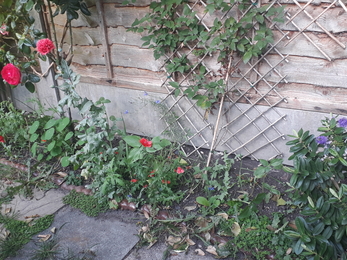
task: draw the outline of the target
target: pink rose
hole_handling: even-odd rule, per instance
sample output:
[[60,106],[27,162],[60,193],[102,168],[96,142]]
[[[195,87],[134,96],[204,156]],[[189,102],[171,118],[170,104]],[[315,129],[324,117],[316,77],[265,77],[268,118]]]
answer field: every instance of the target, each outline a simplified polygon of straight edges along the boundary
[[55,48],[54,44],[53,43],[50,39],[46,38],[47,39],[42,39],[37,42],[37,50],[40,54],[45,55]]
[[15,66],[13,64],[9,63],[10,64],[5,65],[2,70],[1,73],[2,78],[7,82],[12,85],[17,85],[20,83],[21,79],[21,73],[19,69]]

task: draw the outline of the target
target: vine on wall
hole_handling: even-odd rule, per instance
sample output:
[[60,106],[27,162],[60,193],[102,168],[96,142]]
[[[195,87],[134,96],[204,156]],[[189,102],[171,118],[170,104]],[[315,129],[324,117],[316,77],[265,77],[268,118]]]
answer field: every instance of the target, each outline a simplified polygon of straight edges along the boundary
[[[231,67],[237,67],[239,61],[231,64],[234,55],[241,57],[244,63],[249,62],[253,57],[258,58],[266,49],[268,45],[274,41],[272,30],[268,27],[270,23],[283,22],[284,7],[276,7],[272,5],[259,6],[250,0],[231,0],[227,2],[220,0],[208,0],[203,8],[211,16],[216,17],[210,27],[205,26],[197,16],[198,2],[193,3],[186,0],[163,0],[150,3],[151,12],[141,19],[135,20],[130,31],[148,33],[141,39],[144,41],[143,46],[153,49],[155,60],[166,56],[166,71],[173,80],[169,83],[174,89],[173,94],[177,96],[182,93],[192,99],[197,100],[197,105],[205,109],[209,108],[223,95],[227,92],[226,76]],[[225,65],[221,75],[212,74],[204,65],[203,60],[207,55],[217,55],[217,61]],[[218,13],[225,13],[222,17]]]

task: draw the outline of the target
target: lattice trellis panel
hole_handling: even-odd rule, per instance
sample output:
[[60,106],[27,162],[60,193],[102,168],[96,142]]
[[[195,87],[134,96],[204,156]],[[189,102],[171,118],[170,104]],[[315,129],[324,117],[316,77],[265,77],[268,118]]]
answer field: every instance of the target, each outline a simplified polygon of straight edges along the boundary
[[[276,106],[283,102],[287,102],[286,98],[282,96],[278,88],[279,84],[287,83],[286,76],[281,73],[279,68],[290,61],[285,51],[286,46],[304,36],[322,55],[326,60],[332,60],[326,52],[305,32],[314,25],[320,32],[325,34],[343,49],[345,45],[341,42],[318,21],[331,8],[339,4],[347,11],[346,6],[339,0],[335,0],[325,6],[318,15],[311,14],[305,9],[312,4],[313,0],[303,3],[294,0],[290,3],[297,6],[294,13],[286,12],[286,20],[284,24],[277,24],[265,15],[269,27],[278,33],[275,42],[269,45],[267,51],[260,57],[251,59],[247,64],[243,63],[240,57],[234,56],[231,62],[231,67],[226,64],[218,64],[210,52],[197,60],[189,59],[193,68],[188,73],[168,76],[164,81],[163,85],[169,93],[165,100],[169,111],[161,118],[167,123],[167,130],[173,135],[180,134],[182,142],[192,146],[185,151],[188,156],[199,151],[201,147],[210,149],[225,150],[230,154],[239,154],[259,159],[257,155],[264,149],[273,157],[281,155],[281,151],[275,146],[279,139],[285,139],[283,134],[276,125],[283,120],[286,120],[286,115],[280,113]],[[175,80],[182,86],[191,84],[191,74],[195,73],[195,69],[198,64],[202,64],[207,68],[206,77],[218,77],[218,71],[227,75],[227,95],[223,96],[210,110],[205,111],[198,107],[195,102],[183,95],[175,97],[173,90],[168,83]],[[210,31],[211,20],[215,19],[205,11],[206,3],[200,0],[189,4],[190,9],[196,11],[196,16],[207,31]],[[163,68],[176,57],[189,56],[197,48],[198,44],[194,45],[181,44],[167,59],[167,63],[163,65]],[[231,15],[236,16],[240,19],[255,6],[262,5],[258,2],[253,2],[245,12],[238,11],[236,4],[228,13],[218,12],[218,18],[222,20]],[[282,6],[280,0],[272,1],[270,5]],[[288,26],[291,26],[291,35],[288,31]]]
[[[234,56],[229,66],[217,63],[213,58],[211,53],[205,54],[202,58],[193,61],[190,59],[193,68],[188,73],[168,77],[162,85],[167,88],[169,94],[166,99],[168,106],[168,112],[161,118],[167,122],[167,130],[175,136],[177,132],[184,133],[184,143],[192,145],[186,151],[188,156],[198,151],[202,147],[212,149],[226,150],[230,153],[255,157],[254,152],[259,150],[266,146],[271,146],[275,151],[275,156],[281,154],[273,143],[279,138],[283,138],[283,134],[276,128],[276,123],[286,117],[275,110],[275,106],[286,99],[275,89],[278,83],[285,81],[285,75],[281,75],[276,68],[281,62],[287,62],[286,57],[277,50],[275,42],[260,59],[251,59],[247,64],[243,64],[240,57]],[[205,77],[216,77],[227,74],[227,95],[214,104],[210,110],[204,110],[198,107],[194,101],[183,95],[176,97],[172,94],[173,90],[169,87],[168,81],[176,81],[182,86],[191,84],[190,74],[195,73],[195,69],[200,63],[207,68]],[[196,12],[196,16],[209,32],[212,19],[216,19],[205,11],[206,4],[203,0],[188,4],[190,8]],[[168,63],[175,57],[189,56],[196,49],[198,44],[192,46],[183,44],[166,58]],[[221,21],[231,15],[237,15],[239,20],[258,3],[254,2],[244,13],[238,10],[236,5],[227,13],[220,12],[218,16]],[[281,59],[275,63],[270,61],[267,57],[267,53],[276,53]],[[278,79],[275,83],[267,80],[267,74],[274,73],[278,75]],[[277,26],[266,17],[271,27]],[[265,109],[258,108],[258,104],[266,105]],[[284,40],[287,34],[283,33],[283,37],[279,41]],[[167,118],[176,118],[176,120],[167,120]],[[247,97],[252,92],[252,98]],[[266,97],[271,95],[271,101]],[[262,69],[258,69],[261,63]],[[255,93],[257,98],[253,99]]]

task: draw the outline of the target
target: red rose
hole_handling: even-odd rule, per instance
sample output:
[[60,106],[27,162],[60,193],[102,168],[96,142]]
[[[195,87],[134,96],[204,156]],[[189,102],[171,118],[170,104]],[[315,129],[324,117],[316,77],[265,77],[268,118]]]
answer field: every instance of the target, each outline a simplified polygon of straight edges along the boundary
[[136,181],[137,183],[137,179],[131,179],[131,182],[135,183]]
[[143,138],[138,141],[145,147],[151,147],[152,145],[152,141],[150,141],[144,138]]
[[19,69],[15,66],[13,64],[9,63],[10,64],[5,65],[2,70],[1,73],[2,78],[7,82],[12,85],[17,85],[20,83],[21,79],[21,73]]
[[40,54],[45,55],[55,48],[55,47],[53,43],[50,39],[42,39],[37,42],[37,50]]
[[168,180],[162,180],[162,183],[166,184],[170,184],[172,182]]
[[0,141],[1,143],[5,143],[4,137],[2,136],[0,136]]

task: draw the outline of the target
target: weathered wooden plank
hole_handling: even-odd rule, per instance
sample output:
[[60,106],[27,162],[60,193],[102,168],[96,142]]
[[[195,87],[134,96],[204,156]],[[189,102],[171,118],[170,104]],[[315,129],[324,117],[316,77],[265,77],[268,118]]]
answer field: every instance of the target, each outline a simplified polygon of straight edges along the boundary
[[133,68],[118,67],[114,66],[113,71],[114,77],[118,81],[110,80],[107,76],[106,66],[94,65],[82,66],[76,63],[72,63],[72,67],[75,72],[81,75],[81,81],[91,83],[102,85],[119,87],[135,89],[146,91],[161,93],[167,93],[165,88],[161,87],[162,83],[165,78],[165,73],[161,72],[155,72],[148,70]]
[[[230,98],[241,103],[249,103],[250,100],[254,104],[263,105],[274,104],[278,103],[278,107],[300,110],[341,114],[347,115],[347,102],[344,100],[347,95],[347,88],[333,88],[304,84],[289,83],[287,84],[280,84],[276,87],[277,91],[288,101],[277,103],[281,100],[277,94],[272,91],[266,96],[267,102],[260,97],[269,91],[269,87],[265,83],[257,84],[257,91],[250,89],[248,85],[244,84],[242,85],[238,85],[238,89],[240,89],[241,93],[245,93],[244,97],[240,98],[240,91],[230,91]],[[247,97],[249,101],[245,101]]]
[[[133,45],[141,47],[144,42],[140,39],[144,36],[140,33],[128,32],[127,29],[121,26],[116,27],[107,27],[107,39],[110,44],[120,44]],[[81,46],[88,45],[96,46],[97,45],[102,45],[102,40],[100,36],[100,28],[98,27],[93,28],[87,27],[77,27],[73,29],[73,40],[74,44]],[[63,26],[56,26],[58,39],[61,39],[63,31]],[[65,42],[70,43],[67,38]]]
[[[288,59],[289,63],[281,62],[276,68],[282,76],[286,76],[286,80],[290,83],[299,83],[308,84],[331,87],[340,87],[345,88],[347,79],[347,59],[340,59],[330,62],[326,60],[317,58],[293,56],[289,56]],[[267,74],[265,78],[276,83],[280,78],[277,73],[273,72],[269,73],[270,69],[269,67],[265,62],[261,62],[261,66],[259,68],[259,72],[263,75]],[[280,63],[281,58],[279,55],[267,55],[267,60],[273,65]],[[248,70],[249,66],[241,63],[239,65],[239,70],[244,72]]]
[[[311,42],[303,35],[298,36],[297,38],[286,46],[285,45],[289,41],[285,39],[276,45],[276,47],[282,54],[286,55],[286,54],[298,56],[303,56],[321,58],[326,58],[318,48],[319,48],[327,55],[333,60],[336,59],[347,58],[347,47],[345,50],[326,34],[321,34],[309,32],[306,32],[306,35],[313,41]],[[347,33],[342,33],[335,36],[340,42],[347,43]],[[275,43],[282,37],[282,33],[275,31],[274,32]],[[289,37],[296,33],[293,32],[289,32]]]
[[[146,49],[142,49],[133,46],[121,45],[114,44],[110,46],[111,56],[111,62],[113,66],[136,67],[142,69],[146,69],[154,71],[158,71],[164,61],[162,59],[156,60],[153,58],[153,54],[152,50]],[[73,61],[82,65],[104,65],[104,60],[102,48],[101,46],[80,46],[79,48],[75,48]]]

